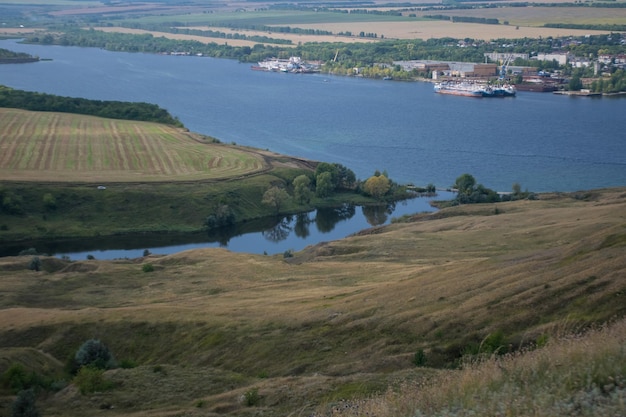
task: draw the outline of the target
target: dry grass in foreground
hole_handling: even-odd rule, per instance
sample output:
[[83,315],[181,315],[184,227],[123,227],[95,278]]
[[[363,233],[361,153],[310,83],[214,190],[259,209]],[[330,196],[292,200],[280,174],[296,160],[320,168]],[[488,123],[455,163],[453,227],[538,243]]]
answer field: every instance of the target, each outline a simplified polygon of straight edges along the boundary
[[319,415],[346,416],[408,417],[435,416],[449,417],[462,416],[553,417],[586,416],[593,417],[626,415],[626,320],[622,319],[617,322],[579,334],[565,334],[534,350],[520,352],[500,357],[496,356],[465,363],[461,370],[446,371],[429,380],[401,385],[399,389],[390,390],[384,395],[362,401],[345,401],[330,407],[330,411],[322,411]]
[[[136,363],[136,368],[110,370],[104,375],[115,386],[111,390],[83,395],[72,384],[39,400],[44,416],[86,416],[105,408],[108,416],[216,416],[276,416],[324,414],[336,405],[355,405],[378,416],[518,416],[623,415],[625,366],[623,319],[626,315],[626,189],[614,189],[540,196],[540,200],[453,207],[385,227],[366,230],[349,238],[310,247],[289,258],[232,253],[223,249],[205,249],[129,260],[72,262],[43,257],[41,273],[28,270],[29,257],[0,258],[0,359],[7,348],[9,360],[32,364],[33,370],[65,361],[87,339],[98,338],[107,344],[118,360]],[[579,337],[561,338],[609,321],[620,323]],[[510,354],[479,363],[466,360],[495,352]],[[252,391],[259,394],[253,405],[242,403],[241,398]],[[418,352],[423,353],[421,368],[414,365]],[[531,347],[547,343],[547,347],[530,352]],[[0,360],[0,374],[9,363]],[[0,405],[10,404],[6,394]]]

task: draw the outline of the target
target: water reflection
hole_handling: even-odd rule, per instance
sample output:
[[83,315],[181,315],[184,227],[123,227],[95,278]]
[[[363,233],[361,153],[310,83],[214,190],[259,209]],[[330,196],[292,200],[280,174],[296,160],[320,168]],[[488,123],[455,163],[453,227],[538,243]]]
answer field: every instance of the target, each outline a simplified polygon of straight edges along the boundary
[[38,252],[58,256],[65,256],[75,260],[84,260],[89,255],[99,259],[133,258],[143,256],[144,249],[156,255],[175,253],[190,249],[212,247],[223,247],[235,252],[243,252],[261,254],[278,254],[289,250],[296,251],[321,242],[340,239],[364,229],[389,223],[393,217],[399,217],[403,215],[434,210],[429,203],[432,199],[450,199],[453,193],[440,192],[437,197],[422,197],[396,203],[361,207],[359,211],[356,206],[348,204],[333,208],[325,208],[289,216],[264,218],[231,226],[216,228],[204,233],[182,234],[147,234],[65,240],[20,242],[15,244],[0,244],[0,256],[14,256],[24,249],[36,248]]
[[363,214],[367,221],[371,226],[377,226],[385,224],[387,221],[389,216],[394,212],[396,205],[395,203],[390,203],[388,204],[374,205],[362,207]]
[[315,221],[317,228],[320,232],[325,233],[332,231],[339,222],[345,221],[351,219],[355,214],[356,210],[354,205],[344,204],[343,206],[336,208],[322,208],[317,210]]
[[270,242],[279,242],[287,239],[292,229],[291,224],[293,220],[293,216],[287,216],[280,220],[271,228],[262,232],[263,236]]

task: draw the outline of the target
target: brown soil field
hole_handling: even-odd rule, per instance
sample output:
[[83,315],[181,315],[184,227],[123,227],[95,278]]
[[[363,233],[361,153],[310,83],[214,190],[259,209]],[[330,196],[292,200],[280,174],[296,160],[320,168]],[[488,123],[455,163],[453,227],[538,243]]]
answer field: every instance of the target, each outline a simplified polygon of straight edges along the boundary
[[63,113],[35,112],[4,108],[0,108],[0,176],[3,180],[20,181],[66,181],[97,182],[184,181],[230,178],[262,172],[268,167],[264,157],[259,153],[225,145],[204,143],[192,134],[170,126],[152,123],[117,120]]

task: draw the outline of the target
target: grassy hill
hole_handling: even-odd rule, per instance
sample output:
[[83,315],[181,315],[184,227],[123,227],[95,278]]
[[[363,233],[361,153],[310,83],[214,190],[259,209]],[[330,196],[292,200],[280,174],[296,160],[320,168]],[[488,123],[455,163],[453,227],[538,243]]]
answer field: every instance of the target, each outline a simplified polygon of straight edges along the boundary
[[[619,415],[624,412],[624,314],[626,310],[626,229],[626,189],[613,189],[567,194],[541,195],[539,200],[455,207],[429,215],[419,214],[405,223],[367,230],[352,237],[307,248],[290,258],[236,254],[220,249],[195,250],[168,256],[121,261],[66,261],[42,257],[42,272],[28,271],[30,257],[0,258],[0,374],[16,361],[40,372],[61,372],[61,366],[87,338],[105,341],[119,362],[137,364],[136,368],[108,370],[104,376],[113,386],[102,392],[83,394],[72,384],[39,398],[38,405],[45,415],[81,416],[97,414],[146,416],[201,415],[272,416],[328,414],[333,406],[344,408],[343,415],[364,415],[366,407],[379,416],[422,415],[469,415],[464,410],[476,409],[479,415],[573,415],[567,404],[591,407],[587,415]],[[515,398],[536,398],[538,404],[565,404],[544,414],[513,404]],[[467,359],[495,354],[511,354],[477,366]],[[591,325],[617,321],[614,327],[581,336]],[[6,412],[13,397],[5,389],[0,414]],[[538,383],[551,374],[559,375],[549,389]],[[579,371],[569,367],[570,362],[586,366]],[[559,336],[578,334],[562,342]],[[418,407],[427,414],[415,414]]]

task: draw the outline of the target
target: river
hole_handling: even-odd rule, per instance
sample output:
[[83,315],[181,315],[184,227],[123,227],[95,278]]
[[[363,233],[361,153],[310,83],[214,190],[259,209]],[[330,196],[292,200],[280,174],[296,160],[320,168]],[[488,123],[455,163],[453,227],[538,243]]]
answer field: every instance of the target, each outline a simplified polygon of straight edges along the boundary
[[474,99],[434,94],[430,83],[381,81],[321,74],[288,74],[251,71],[249,64],[213,58],[108,52],[102,49],[18,44],[15,40],[3,40],[0,47],[51,59],[33,64],[0,65],[0,84],[25,90],[105,100],[142,101],[158,104],[180,119],[190,130],[215,137],[225,142],[251,146],[315,160],[340,163],[352,169],[359,178],[367,178],[376,170],[385,171],[397,182],[448,187],[463,173],[469,173],[488,188],[508,192],[514,182],[533,192],[569,191],[626,185],[626,99],[567,97],[543,93],[519,92],[516,98],[492,99]]

